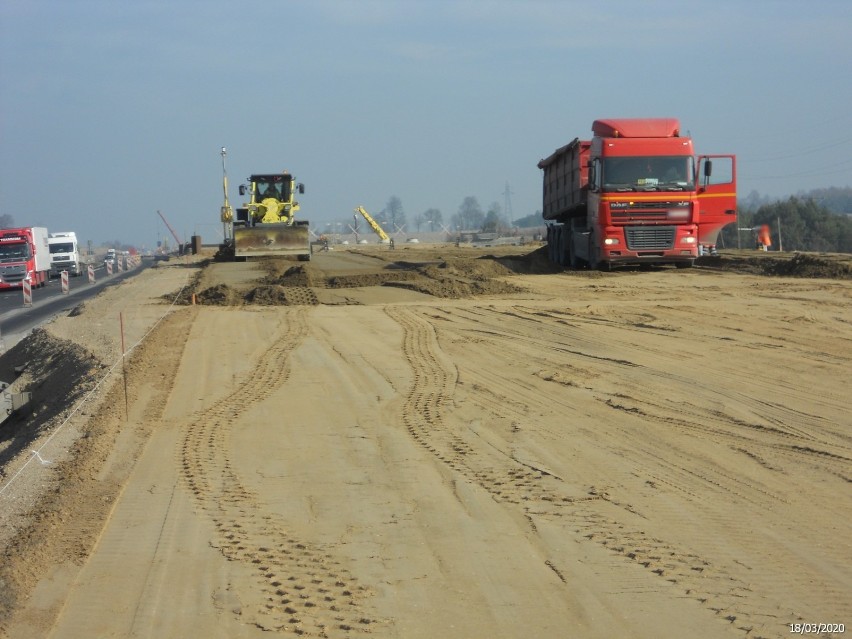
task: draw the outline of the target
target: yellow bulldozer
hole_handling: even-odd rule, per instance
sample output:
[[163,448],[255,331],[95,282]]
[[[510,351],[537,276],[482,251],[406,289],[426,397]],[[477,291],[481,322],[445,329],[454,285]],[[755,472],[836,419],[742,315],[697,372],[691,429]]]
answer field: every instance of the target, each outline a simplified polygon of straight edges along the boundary
[[231,240],[234,258],[238,260],[266,256],[294,256],[303,261],[310,260],[309,221],[297,220],[294,215],[300,208],[294,196],[304,193],[304,185],[297,182],[288,171],[280,173],[250,175],[248,183],[239,186],[240,196],[249,196],[249,201],[238,208],[232,222],[233,232]]

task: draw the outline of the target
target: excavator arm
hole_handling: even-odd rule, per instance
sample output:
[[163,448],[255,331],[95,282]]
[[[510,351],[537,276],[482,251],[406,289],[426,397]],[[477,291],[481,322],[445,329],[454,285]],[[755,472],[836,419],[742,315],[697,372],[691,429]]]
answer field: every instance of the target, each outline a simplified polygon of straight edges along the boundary
[[382,228],[364,208],[363,206],[359,206],[354,210],[358,213],[362,215],[372,229],[380,239],[380,243],[390,243],[390,238]]

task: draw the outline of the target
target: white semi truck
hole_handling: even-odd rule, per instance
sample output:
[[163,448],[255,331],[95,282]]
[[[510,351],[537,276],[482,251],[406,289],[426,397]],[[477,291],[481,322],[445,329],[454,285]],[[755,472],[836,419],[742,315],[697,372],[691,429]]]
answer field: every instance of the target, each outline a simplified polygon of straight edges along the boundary
[[51,258],[50,273],[52,277],[58,277],[62,271],[68,271],[69,275],[74,276],[78,276],[82,274],[82,267],[78,243],[75,232],[58,232],[49,234],[48,241],[50,254]]

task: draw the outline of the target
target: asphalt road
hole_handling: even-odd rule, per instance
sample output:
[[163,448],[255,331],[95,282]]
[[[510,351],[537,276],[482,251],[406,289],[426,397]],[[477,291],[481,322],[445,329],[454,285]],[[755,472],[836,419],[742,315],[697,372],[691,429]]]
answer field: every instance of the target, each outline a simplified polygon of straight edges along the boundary
[[30,331],[60,314],[66,314],[82,302],[96,295],[106,287],[114,285],[134,276],[153,263],[144,260],[138,268],[107,276],[105,268],[101,265],[95,269],[95,283],[90,283],[85,275],[69,278],[69,290],[67,294],[62,293],[60,279],[52,279],[42,288],[32,290],[33,305],[29,307],[24,306],[22,289],[0,290],[0,352],[9,349],[26,336]]

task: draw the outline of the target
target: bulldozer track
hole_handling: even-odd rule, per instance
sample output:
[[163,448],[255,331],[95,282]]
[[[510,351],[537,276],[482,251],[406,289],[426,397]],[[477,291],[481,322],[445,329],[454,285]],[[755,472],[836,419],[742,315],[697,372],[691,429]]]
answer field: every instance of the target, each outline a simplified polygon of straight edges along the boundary
[[261,402],[288,380],[290,373],[289,356],[307,334],[306,307],[296,307],[283,313],[280,331],[260,360],[230,394],[199,413],[186,427],[180,451],[183,478],[198,504],[214,524],[217,536],[212,543],[227,560],[241,563],[257,574],[258,592],[240,594],[255,602],[254,624],[266,630],[294,632],[300,636],[345,637],[370,633],[375,622],[367,610],[364,601],[368,592],[341,564],[340,560],[290,533],[286,522],[272,514],[260,497],[247,488],[234,468],[229,455],[231,429],[249,404],[241,404],[238,398],[252,396],[252,405]]
[[[464,480],[489,492],[495,500],[521,510],[535,532],[537,520],[557,520],[566,522],[582,541],[595,543],[617,556],[642,567],[666,583],[660,587],[679,589],[684,597],[694,600],[741,635],[751,637],[771,636],[784,613],[763,606],[760,598],[750,597],[751,585],[733,577],[721,562],[714,563],[679,543],[647,534],[638,528],[639,515],[602,489],[580,496],[557,477],[542,469],[533,468],[493,447],[470,444],[471,431],[452,431],[444,417],[453,407],[457,374],[451,360],[441,349],[434,327],[414,310],[388,306],[384,312],[403,328],[402,350],[413,371],[413,383],[406,396],[402,419],[411,437]],[[723,493],[736,488],[726,477],[708,477],[703,480],[717,484]],[[557,558],[550,558],[554,571],[570,572]],[[480,405],[483,414],[487,414],[490,399]],[[501,408],[512,398],[501,394]],[[698,546],[712,545],[712,540],[704,538]],[[678,472],[696,474],[683,467]]]

